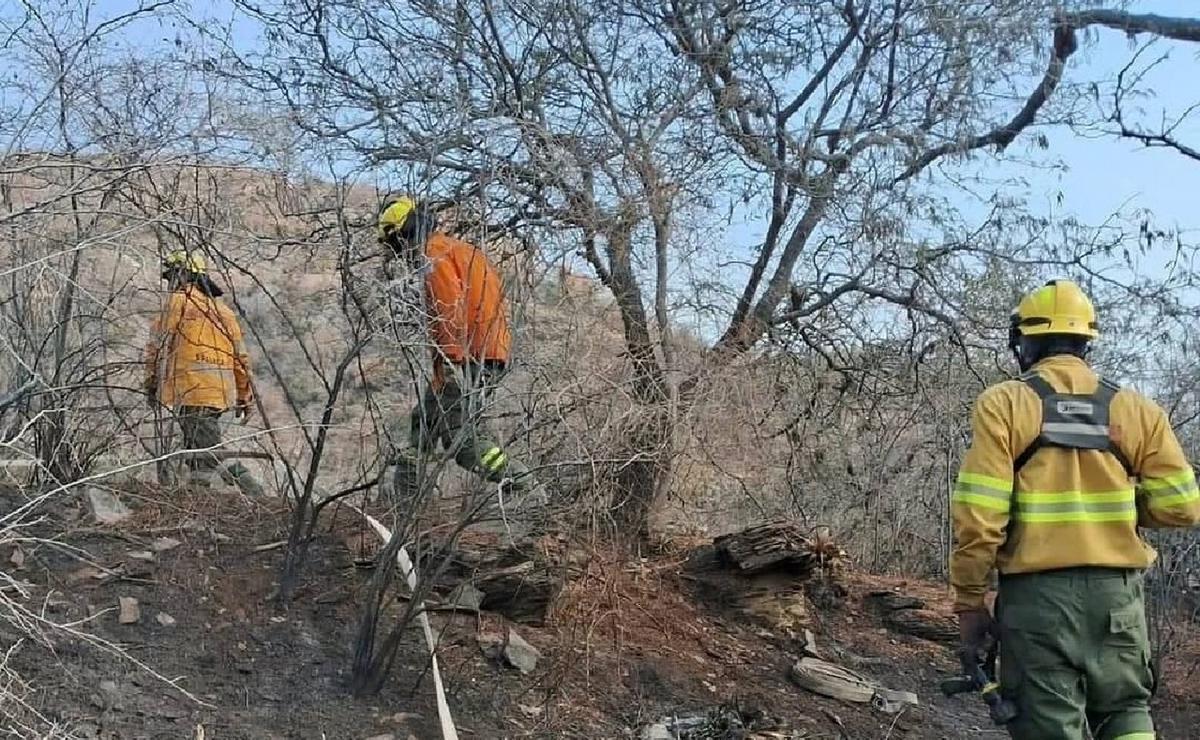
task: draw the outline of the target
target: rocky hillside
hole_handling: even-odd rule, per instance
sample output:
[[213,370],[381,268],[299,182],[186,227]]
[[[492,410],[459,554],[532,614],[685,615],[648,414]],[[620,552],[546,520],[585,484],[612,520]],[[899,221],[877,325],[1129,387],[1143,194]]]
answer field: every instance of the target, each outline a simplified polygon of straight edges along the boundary
[[[919,581],[870,577],[857,573],[830,539],[808,539],[785,527],[744,537],[679,541],[634,562],[573,542],[545,538],[527,547],[531,560],[551,559],[562,565],[563,583],[548,611],[536,602],[537,589],[514,589],[512,598],[498,602],[480,598],[488,573],[450,574],[429,604],[442,672],[460,738],[915,738],[1001,737],[974,698],[942,699],[936,684],[953,672],[953,623],[941,588]],[[313,546],[302,589],[289,609],[277,609],[272,602],[282,549],[284,512],[278,500],[249,501],[226,489],[200,495],[130,484],[118,491],[124,509],[101,524],[87,495],[64,499],[23,541],[7,543],[0,554],[19,591],[5,591],[33,621],[40,613],[90,637],[73,640],[67,631],[47,632],[44,644],[18,639],[10,626],[0,626],[8,670],[29,681],[20,717],[28,727],[53,725],[55,738],[398,739],[440,738],[428,657],[419,630],[411,630],[383,692],[367,700],[351,699],[347,684],[357,620],[378,541],[358,514],[345,507],[322,529]],[[1186,666],[1195,665],[1198,641],[1183,639],[1168,665],[1158,713],[1164,738],[1187,738],[1200,717]],[[462,545],[480,552],[498,548],[489,535],[466,533]],[[395,619],[405,604],[401,600],[386,607]],[[17,497],[11,491],[0,498],[9,510]],[[39,737],[12,726],[15,737]]]

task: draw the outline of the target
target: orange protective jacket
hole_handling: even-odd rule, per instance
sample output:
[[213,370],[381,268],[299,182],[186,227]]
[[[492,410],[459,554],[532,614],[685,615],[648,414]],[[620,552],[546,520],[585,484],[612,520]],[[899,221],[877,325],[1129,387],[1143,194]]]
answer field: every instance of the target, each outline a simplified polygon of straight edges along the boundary
[[434,344],[434,387],[440,387],[445,381],[445,363],[462,364],[468,362],[494,361],[507,363],[510,357],[511,335],[506,316],[502,280],[481,249],[443,234],[433,234],[427,239],[426,253],[429,263],[425,279],[427,306],[430,317],[430,334]]
[[[1022,381],[1014,380],[991,386],[977,398],[972,418],[972,443],[963,460],[951,501],[956,547],[950,558],[950,575],[958,611],[983,607],[991,569],[1007,575],[1085,566],[1143,570],[1153,563],[1156,553],[1139,535],[1138,527],[1189,527],[1200,523],[1200,488],[1162,407],[1127,387],[1117,392],[1109,407],[1109,436],[1133,469],[1128,473],[1118,458],[1108,451],[1043,447],[1014,475],[1014,462],[1041,433],[1043,408],[1038,394]],[[1060,393],[1095,394],[1100,379],[1080,358],[1061,354],[1041,361],[1032,369]]]
[[146,389],[156,391],[159,402],[170,407],[195,406],[226,410],[237,404],[249,405],[253,400],[249,364],[239,323],[230,308],[195,285],[191,285],[172,292],[161,314],[153,323],[145,355]]

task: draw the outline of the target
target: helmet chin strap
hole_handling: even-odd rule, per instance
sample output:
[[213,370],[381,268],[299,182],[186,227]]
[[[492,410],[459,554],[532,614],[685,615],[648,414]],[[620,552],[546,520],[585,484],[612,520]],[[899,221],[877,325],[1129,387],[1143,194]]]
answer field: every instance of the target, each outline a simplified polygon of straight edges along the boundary
[[1020,334],[1015,317],[1010,325],[1008,346],[1017,362],[1019,368],[1022,373],[1026,371],[1032,366],[1033,362],[1029,362],[1025,359],[1030,353],[1025,338]]
[[187,277],[183,270],[176,268],[163,271],[162,277],[167,281],[169,291],[176,291],[182,289],[187,283]]
[[1047,357],[1062,354],[1068,354],[1085,360],[1090,351],[1090,344],[1083,344],[1082,348],[1076,347],[1066,347],[1062,345],[1061,340],[1057,341],[1044,337],[1031,337],[1019,336],[1009,345],[1021,371],[1026,372],[1036,364]]
[[1029,370],[1037,361],[1028,357],[1028,346],[1022,346],[1024,342],[1019,342],[1016,346],[1012,347],[1012,351],[1021,372],[1023,373]]

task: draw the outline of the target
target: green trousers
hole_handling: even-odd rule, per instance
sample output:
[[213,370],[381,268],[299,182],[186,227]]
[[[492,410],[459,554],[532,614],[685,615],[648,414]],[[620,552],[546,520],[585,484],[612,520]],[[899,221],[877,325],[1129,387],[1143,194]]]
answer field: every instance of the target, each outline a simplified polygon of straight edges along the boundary
[[1085,740],[1085,727],[1096,740],[1152,740],[1155,736],[1149,710],[1153,684],[1141,572],[1096,568],[1075,568],[1066,570],[1001,577],[996,611],[1001,630],[1000,681],[1003,693],[1018,704],[1019,717],[1008,726],[1014,740]]
[[512,481],[520,488],[531,486],[533,477],[525,466],[510,458],[501,446],[487,421],[485,408],[505,368],[500,364],[487,363],[456,369],[438,390],[429,385],[425,388],[420,403],[410,412],[410,448],[397,456],[393,484],[394,492],[403,500],[419,491],[419,458],[426,457],[440,445],[449,452],[460,467],[475,473],[490,482]]
[[[221,435],[219,423],[223,410],[213,408],[196,406],[183,406],[178,409],[178,419],[185,449],[203,449],[216,447],[221,444]],[[234,460],[223,462],[215,456],[198,453],[187,459],[186,464],[195,476],[204,477],[216,470],[226,482],[236,486],[248,496],[260,496],[264,494],[261,485],[241,462]]]

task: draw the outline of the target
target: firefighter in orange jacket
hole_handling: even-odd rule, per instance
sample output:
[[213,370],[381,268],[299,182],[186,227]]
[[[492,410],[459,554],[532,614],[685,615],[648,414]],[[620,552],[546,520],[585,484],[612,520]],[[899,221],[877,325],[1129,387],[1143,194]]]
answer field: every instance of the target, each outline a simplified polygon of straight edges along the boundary
[[[236,408],[237,415],[244,418],[250,413],[253,400],[249,364],[240,327],[235,315],[219,298],[224,292],[207,276],[204,255],[177,250],[164,257],[162,278],[168,281],[170,294],[161,314],[153,323],[145,357],[145,388],[150,405],[161,403],[176,413],[186,449],[211,450],[222,443],[218,419],[230,408]],[[213,470],[219,470],[222,477],[249,495],[262,495],[261,486],[241,463],[233,461],[225,465],[214,455],[195,454],[187,459],[190,483],[206,485]]]
[[[385,207],[378,220],[378,238],[416,274],[423,276],[423,313],[427,318],[433,364],[432,376],[410,418],[411,446],[422,456],[439,443],[452,453],[457,464],[490,481],[521,491],[531,491],[538,483],[528,468],[510,458],[486,423],[484,413],[490,392],[496,387],[510,359],[511,335],[506,316],[502,283],[498,274],[481,249],[433,230],[437,224],[426,206],[408,197],[399,197]],[[407,452],[399,456],[393,485],[396,493],[406,497],[418,491],[417,460]]]
[[[1061,280],[1048,283],[1023,299],[1012,316],[1010,344],[1024,375],[988,388],[977,398],[972,417],[972,437],[951,499],[956,546],[949,563],[964,649],[978,653],[993,634],[1000,634],[1000,691],[1015,702],[1019,713],[1008,729],[1017,740],[1082,740],[1086,727],[1096,740],[1152,740],[1155,736],[1148,705],[1154,686],[1141,576],[1157,555],[1139,535],[1138,527],[1187,527],[1200,523],[1200,488],[1162,407],[1135,392],[1097,376],[1085,361],[1089,342],[1099,334],[1093,305],[1076,284]],[[995,620],[984,605],[989,576],[994,567],[1000,575]]]

